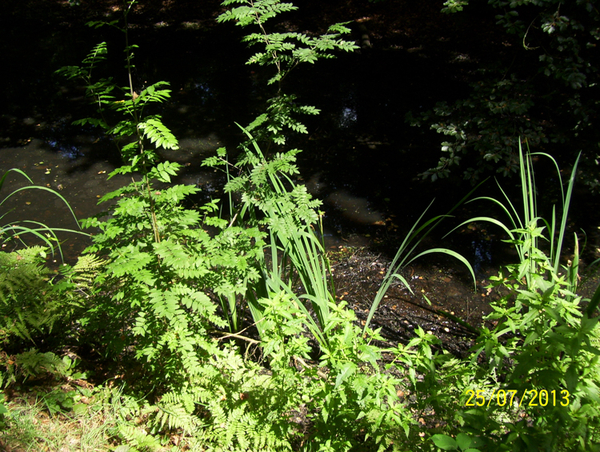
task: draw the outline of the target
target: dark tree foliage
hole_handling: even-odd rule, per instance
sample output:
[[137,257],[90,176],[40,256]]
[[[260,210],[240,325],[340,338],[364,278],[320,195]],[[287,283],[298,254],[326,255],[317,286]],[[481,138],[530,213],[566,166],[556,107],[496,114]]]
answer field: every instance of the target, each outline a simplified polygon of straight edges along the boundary
[[[475,180],[483,175],[495,172],[509,175],[518,171],[518,141],[527,141],[532,150],[549,152],[565,161],[572,161],[579,151],[583,151],[582,178],[591,189],[596,191],[600,190],[600,177],[598,173],[600,135],[597,126],[599,99],[598,48],[600,37],[600,15],[597,0],[580,0],[565,2],[554,0],[488,0],[488,5],[482,9],[484,14],[495,15],[497,25],[508,33],[510,50],[491,63],[480,66],[476,80],[472,81],[470,95],[453,103],[440,102],[433,110],[415,118],[409,115],[408,119],[414,125],[426,124],[447,137],[441,146],[442,154],[437,166],[421,174],[434,180],[449,175],[452,166],[466,159],[465,177]],[[443,12],[467,14],[475,5],[469,5],[469,0],[447,0]]]

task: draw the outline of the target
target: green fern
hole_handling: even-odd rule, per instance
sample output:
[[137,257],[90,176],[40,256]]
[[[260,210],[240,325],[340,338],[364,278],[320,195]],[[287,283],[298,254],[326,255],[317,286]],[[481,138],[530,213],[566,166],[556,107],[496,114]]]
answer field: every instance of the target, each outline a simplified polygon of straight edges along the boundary
[[160,120],[158,116],[147,119],[143,122],[139,123],[138,126],[144,132],[144,136],[150,140],[157,148],[162,147],[166,149],[174,150],[178,149],[178,143],[176,138],[164,124]]
[[82,255],[78,257],[77,263],[73,267],[65,266],[61,267],[61,272],[66,279],[61,281],[56,286],[61,290],[65,292],[71,290],[81,293],[85,298],[89,298],[95,290],[95,279],[107,262],[105,260],[93,255]]
[[118,430],[121,436],[124,437],[129,446],[126,450],[132,452],[142,451],[146,452],[163,451],[164,449],[159,439],[151,435],[142,427],[123,422],[122,422],[118,424]]
[[2,333],[0,341],[7,342],[14,336],[33,342],[34,332],[41,333],[51,331],[54,324],[62,315],[60,302],[53,300],[50,296],[51,287],[49,283],[51,279],[51,273],[43,264],[43,258],[44,248],[37,246],[9,253],[0,251],[0,329]]
[[62,359],[52,352],[41,353],[34,349],[29,350],[29,351],[16,355],[16,366],[25,377],[34,376],[47,373],[62,376],[66,375],[67,367],[66,363]]
[[326,34],[314,37],[303,33],[292,32],[280,33],[269,33],[266,28],[266,22],[284,13],[298,9],[292,3],[284,3],[279,0],[224,0],[222,6],[242,5],[233,7],[217,17],[219,22],[234,21],[238,26],[245,27],[253,25],[260,31],[247,35],[243,40],[251,46],[256,45],[264,46],[264,51],[259,51],[249,58],[246,64],[257,64],[261,66],[271,66],[275,68],[275,74],[267,81],[268,85],[276,84],[277,90],[274,97],[269,99],[266,113],[260,115],[246,128],[260,141],[265,140],[281,145],[286,143],[285,128],[298,133],[307,133],[307,127],[294,117],[299,114],[318,114],[319,110],[312,106],[298,105],[296,96],[282,92],[282,82],[299,64],[306,63],[313,64],[320,59],[334,58],[332,51],[338,50],[350,52],[359,48],[352,42],[341,39],[342,35],[350,32],[343,22],[330,27]]
[[185,390],[181,392],[170,392],[163,395],[160,401],[157,405],[158,409],[154,422],[155,428],[164,429],[166,426],[169,430],[176,429],[181,429],[184,433],[193,434],[202,424],[197,416],[194,415],[198,401],[197,395],[191,392]]

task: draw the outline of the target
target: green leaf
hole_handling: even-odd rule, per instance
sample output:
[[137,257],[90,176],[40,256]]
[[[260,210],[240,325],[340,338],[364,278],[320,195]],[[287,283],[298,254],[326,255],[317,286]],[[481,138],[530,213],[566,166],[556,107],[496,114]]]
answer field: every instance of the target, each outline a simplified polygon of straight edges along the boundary
[[463,433],[459,433],[456,438],[456,442],[458,446],[461,450],[465,450],[468,449],[472,442],[472,439],[467,435]]
[[151,142],[155,144],[157,148],[162,147],[166,149],[177,150],[178,148],[178,141],[168,128],[166,127],[158,117],[153,117],[137,125],[142,131],[143,129],[144,134]]
[[87,413],[88,411],[88,405],[87,405],[83,403],[76,403],[78,404],[74,404],[72,408],[73,413],[77,415],[82,415]]
[[117,446],[114,450],[114,452],[135,452],[135,449],[132,449],[130,446],[126,445],[119,445],[121,446]]
[[458,450],[458,442],[449,436],[442,434],[436,434],[431,437],[432,441],[434,442],[436,446],[444,450]]
[[343,364],[336,378],[335,389],[336,389],[349,377],[355,372],[357,368],[356,364],[355,364],[351,362],[350,362]]
[[587,316],[591,318],[600,303],[600,284],[599,284],[594,293],[592,297],[586,310]]
[[158,180],[164,183],[171,183],[171,176],[176,176],[182,166],[178,163],[174,162],[167,162],[169,161],[160,163],[155,167],[152,168],[149,173],[149,176]]

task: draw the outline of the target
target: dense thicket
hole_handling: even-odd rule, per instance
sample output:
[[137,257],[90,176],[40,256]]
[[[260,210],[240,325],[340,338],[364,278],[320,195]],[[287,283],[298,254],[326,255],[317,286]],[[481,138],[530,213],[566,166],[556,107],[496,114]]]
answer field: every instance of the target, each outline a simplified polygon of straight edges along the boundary
[[449,137],[441,144],[442,156],[437,166],[422,174],[434,179],[448,175],[452,167],[464,159],[466,163],[465,177],[470,179],[494,172],[509,175],[518,173],[518,142],[524,139],[533,149],[547,152],[571,161],[578,152],[583,152],[582,180],[596,192],[600,187],[598,160],[600,137],[597,126],[600,99],[598,47],[600,43],[600,14],[598,1],[580,0],[565,3],[553,0],[535,0],[519,1],[489,0],[487,6],[460,0],[449,0],[443,11],[465,16],[470,20],[495,17],[498,38],[503,30],[508,33],[503,44],[507,50],[495,54],[495,58],[480,64],[470,77],[471,90],[468,96],[452,102],[440,102],[432,111],[413,119],[413,124],[429,125],[439,133]]

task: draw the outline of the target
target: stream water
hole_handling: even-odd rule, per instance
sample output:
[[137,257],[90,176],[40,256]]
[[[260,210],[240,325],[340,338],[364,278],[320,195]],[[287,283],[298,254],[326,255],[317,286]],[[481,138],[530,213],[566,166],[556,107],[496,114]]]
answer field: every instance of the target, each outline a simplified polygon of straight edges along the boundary
[[[311,133],[307,136],[289,135],[290,146],[305,149],[299,161],[304,179],[314,195],[323,199],[327,214],[326,235],[331,241],[343,240],[355,245],[367,245],[373,234],[385,227],[387,216],[400,204],[407,221],[417,218],[413,206],[425,206],[432,189],[414,181],[415,174],[428,164],[427,159],[414,159],[406,148],[404,114],[417,103],[422,108],[423,99],[416,99],[415,83],[423,83],[430,63],[415,65],[417,56],[382,49],[378,52],[359,53],[298,70],[287,82],[305,103],[317,106],[323,113],[317,118],[305,118]],[[124,177],[106,181],[107,176],[120,162],[113,145],[102,133],[90,127],[72,126],[72,120],[94,115],[94,107],[85,99],[83,86],[53,74],[60,66],[79,64],[91,47],[101,39],[108,41],[109,55],[105,68],[97,68],[97,76],[112,76],[127,83],[120,57],[123,37],[113,29],[91,30],[83,26],[74,9],[63,6],[49,12],[15,7],[21,23],[4,21],[6,35],[24,37],[15,41],[21,49],[3,47],[17,69],[5,87],[0,138],[0,169],[18,168],[26,172],[35,183],[55,189],[71,204],[80,218],[97,213],[101,207],[95,206],[98,197],[124,183]],[[138,22],[133,16],[130,37],[141,48],[137,51],[134,83],[137,90],[159,80],[169,80],[173,93],[169,102],[155,109],[179,139],[181,150],[162,152],[164,158],[182,163],[186,168],[176,182],[197,185],[209,192],[217,190],[215,175],[201,168],[201,162],[219,147],[227,146],[233,153],[242,136],[235,123],[248,124],[264,107],[265,101],[272,93],[264,82],[270,75],[262,69],[243,65],[251,52],[240,42],[242,35],[234,26],[218,25],[212,20],[195,20],[173,24]],[[61,208],[60,202],[30,201],[19,195],[4,207],[16,209],[5,220],[34,217],[55,226],[66,227],[64,217],[69,211]],[[19,184],[16,174],[7,181],[3,194]],[[409,64],[420,74],[409,76],[398,68]],[[25,53],[38,61],[35,70],[23,60]],[[54,23],[45,21],[44,14],[49,14]],[[54,55],[48,55],[51,42]]]

